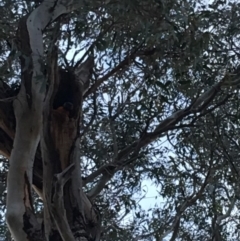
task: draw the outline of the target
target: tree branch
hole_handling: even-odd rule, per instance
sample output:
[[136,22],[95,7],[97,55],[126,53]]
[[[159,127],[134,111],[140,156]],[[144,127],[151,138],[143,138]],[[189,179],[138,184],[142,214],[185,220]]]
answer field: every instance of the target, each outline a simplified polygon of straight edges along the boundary
[[54,185],[53,196],[53,202],[51,206],[51,212],[53,216],[56,221],[55,223],[63,240],[64,241],[74,241],[75,239],[70,228],[66,215],[66,210],[65,210],[63,201],[64,199],[63,192],[63,188],[65,184],[71,177],[71,173],[72,173],[74,169],[74,165],[72,164],[61,173],[56,175],[55,174],[56,180]]
[[[153,132],[144,134],[140,139],[135,141],[129,146],[120,151],[117,156],[112,163],[111,163],[91,174],[86,180],[91,180],[98,175],[103,174],[103,175],[98,182],[92,189],[88,194],[90,198],[95,198],[102,190],[105,186],[107,182],[111,179],[116,171],[123,168],[128,162],[124,161],[128,156],[131,153],[138,150],[138,151],[142,148],[146,146],[154,141],[158,138],[164,133],[168,131],[176,128],[176,124],[183,120],[187,116],[193,113],[197,113],[202,111],[208,107],[212,102],[212,101],[221,90],[220,86],[221,87],[223,83],[221,80],[220,82],[213,86],[207,91],[200,96],[195,100],[187,107],[181,110],[175,112],[170,116],[164,120],[157,126]],[[110,171],[106,173],[107,167],[112,167]]]
[[85,93],[84,98],[85,98],[92,93],[96,91],[99,86],[105,81],[109,79],[109,78],[115,74],[120,70],[129,65],[136,56],[136,54],[141,47],[143,45],[141,44],[137,47],[121,61],[116,67],[111,70],[104,76],[96,81],[96,83]]

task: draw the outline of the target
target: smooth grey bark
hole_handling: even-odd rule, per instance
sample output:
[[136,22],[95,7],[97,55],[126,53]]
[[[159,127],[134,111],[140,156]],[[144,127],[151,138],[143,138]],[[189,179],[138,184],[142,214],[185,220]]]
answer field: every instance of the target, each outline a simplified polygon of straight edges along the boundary
[[[51,229],[57,229],[63,241],[64,240],[87,240],[89,235],[86,233],[83,222],[85,221],[83,208],[84,199],[84,195],[81,189],[81,180],[78,150],[78,139],[80,115],[84,84],[88,81],[93,63],[92,58],[86,61],[85,66],[79,68],[77,73],[76,81],[78,81],[80,98],[77,114],[74,118],[68,118],[67,124],[72,124],[71,143],[65,143],[74,147],[70,154],[70,148],[67,149],[63,159],[67,164],[59,170],[54,163],[58,162],[56,153],[62,148],[56,145],[58,140],[49,131],[51,129],[55,130],[55,124],[53,119],[49,122],[49,117],[53,116],[53,112],[50,105],[54,88],[59,80],[58,73],[58,66],[53,66],[49,71],[48,80],[51,86],[48,92],[48,96],[44,102],[46,91],[46,77],[42,71],[42,63],[44,52],[43,39],[42,35],[45,28],[48,24],[56,19],[61,15],[69,12],[81,6],[81,1],[49,1],[45,1],[28,16],[27,16],[20,21],[18,31],[18,38],[19,42],[18,49],[21,54],[20,58],[22,73],[22,78],[21,87],[16,99],[14,101],[14,112],[16,119],[16,127],[10,159],[10,165],[7,184],[7,210],[6,217],[7,223],[14,240],[52,240]],[[41,234],[41,229],[35,217],[31,197],[31,193],[33,164],[40,139],[42,146],[43,172],[44,182],[42,191],[45,208],[45,235]],[[72,212],[77,210],[80,217],[78,225],[81,232],[85,232],[83,237],[75,235],[72,230],[77,223],[69,223],[69,217],[62,215],[68,207]],[[64,197],[64,187],[68,183],[68,192],[71,186],[71,198]],[[72,176],[78,179],[77,184],[72,185],[73,181]],[[55,145],[48,145],[50,138],[53,143],[55,138]],[[65,160],[68,153],[71,160]],[[61,134],[60,129],[56,130]],[[70,201],[77,200],[76,203]]]

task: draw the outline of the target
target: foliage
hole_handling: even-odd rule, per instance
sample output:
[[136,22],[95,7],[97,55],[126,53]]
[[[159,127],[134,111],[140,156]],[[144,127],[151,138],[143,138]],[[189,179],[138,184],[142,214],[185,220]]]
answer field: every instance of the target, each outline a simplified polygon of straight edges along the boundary
[[[109,180],[104,189],[96,199],[96,204],[102,215],[102,240],[163,240],[164,236],[168,240],[239,240],[239,167],[239,86],[223,88],[209,104],[199,112],[189,114],[159,135],[157,139],[141,148],[136,148],[118,162],[114,162],[120,152],[153,131],[164,120],[175,112],[187,107],[202,94],[227,76],[236,75],[239,65],[239,25],[240,3],[215,1],[207,6],[204,1],[149,0],[145,1],[133,0],[111,1],[88,1],[82,9],[61,18],[61,30],[58,34],[60,42],[60,64],[66,66],[77,62],[82,54],[94,50],[96,67],[91,89],[87,92],[83,108],[83,121],[81,150],[83,163],[82,169],[86,179],[104,165],[113,164],[117,172],[113,177],[109,170]],[[19,69],[17,56],[7,43],[14,41],[18,20],[37,6],[36,2],[3,0],[0,7],[1,18],[0,23],[0,72],[2,81],[18,83],[19,78]],[[163,205],[157,202],[151,210],[144,210],[136,198],[143,194],[142,181],[147,179],[154,184],[159,196],[164,201]],[[45,46],[47,51],[56,24],[51,24],[45,34]],[[97,177],[86,184],[85,191],[90,191],[101,178]],[[7,166],[4,160],[1,172],[1,180],[6,176]],[[4,213],[4,204],[1,199],[1,208]],[[96,88],[96,82],[102,83]],[[0,185],[6,185],[4,180]],[[3,227],[2,232],[7,232]]]

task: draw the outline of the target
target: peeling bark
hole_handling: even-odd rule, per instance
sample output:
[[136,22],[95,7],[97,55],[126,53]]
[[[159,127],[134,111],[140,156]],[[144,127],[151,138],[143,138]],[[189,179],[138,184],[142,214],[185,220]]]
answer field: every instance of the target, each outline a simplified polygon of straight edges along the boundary
[[[44,96],[44,93],[39,93],[40,85],[36,80],[37,70],[34,71],[30,54],[32,53],[29,43],[29,37],[24,19],[19,24],[19,36],[22,42],[20,47],[22,52],[20,59],[22,70],[22,81],[21,88],[16,98],[13,103],[14,112],[16,119],[16,132],[13,144],[13,149],[10,158],[10,165],[7,184],[7,208],[6,219],[10,230],[15,240],[29,240],[29,236],[24,230],[24,216],[26,212],[32,209],[31,204],[31,191],[33,162],[38,144],[40,139],[40,133],[42,122],[42,104]],[[26,40],[23,45],[24,38]]]
[[[85,83],[89,81],[93,65],[93,61],[88,60],[79,67],[77,74],[69,73],[69,76],[63,75],[67,78],[67,82],[63,78],[62,83],[56,72],[58,71],[57,62],[56,49],[51,62],[52,64],[50,72],[49,70],[50,85],[45,103],[42,140],[41,140],[43,164],[43,196],[45,209],[44,210],[45,220],[44,218],[45,228],[45,236],[48,241],[52,228],[56,225],[63,240],[73,240],[73,227],[78,226],[78,237],[86,238],[91,236],[86,233],[86,229],[84,224],[85,220],[85,216],[82,198],[83,194],[81,186],[80,158],[78,154],[79,144],[79,126],[84,89]],[[59,189],[53,188],[57,185],[51,177],[57,176],[62,172],[64,173],[69,165],[75,166],[71,179]],[[63,98],[62,106],[55,105],[55,97]],[[63,105],[70,102],[74,108],[68,109]],[[55,86],[58,86],[58,91],[55,96],[53,95]],[[62,88],[61,84],[65,85],[65,93],[61,94]],[[59,210],[66,210],[67,215],[63,215],[64,211],[59,212]],[[58,98],[57,103],[61,102]],[[61,190],[60,194],[57,190]],[[62,204],[59,200],[63,200]],[[51,222],[55,219],[55,223]],[[79,231],[81,235],[79,236]]]
[[[98,235],[96,230],[87,230],[88,218],[93,219],[98,223],[97,215],[85,215],[92,211],[92,205],[82,191],[79,148],[79,125],[84,92],[90,78],[93,65],[93,58],[90,58],[72,73],[67,73],[67,77],[72,76],[67,81],[71,84],[69,96],[73,97],[71,101],[66,102],[54,109],[55,97],[63,82],[58,74],[60,70],[56,64],[57,60],[56,50],[50,57],[53,61],[48,70],[48,77],[42,72],[43,54],[44,50],[42,33],[48,24],[55,20],[61,15],[69,12],[81,6],[81,0],[74,4],[74,1],[48,1],[44,2],[30,14],[19,21],[18,36],[18,49],[20,53],[21,73],[21,87],[16,98],[13,102],[13,110],[16,120],[8,122],[9,116],[3,116],[0,125],[0,137],[6,135],[9,139],[8,146],[2,146],[2,151],[8,158],[10,155],[10,165],[7,184],[7,209],[6,218],[8,226],[15,241],[34,240],[87,240],[92,239],[97,240]],[[44,201],[44,217],[43,230],[34,214],[31,197],[31,187],[33,183]],[[49,81],[50,87],[46,91],[46,81]],[[0,111],[6,107],[0,105]],[[13,126],[9,126],[9,122],[14,124]],[[41,147],[38,146],[41,139]],[[72,170],[70,176],[68,170]],[[33,176],[33,166],[35,170]]]

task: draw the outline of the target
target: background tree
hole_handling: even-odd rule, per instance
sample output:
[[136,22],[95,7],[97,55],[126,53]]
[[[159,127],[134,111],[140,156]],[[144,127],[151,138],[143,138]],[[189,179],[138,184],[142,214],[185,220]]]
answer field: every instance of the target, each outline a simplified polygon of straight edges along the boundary
[[[3,0],[0,6],[1,19],[0,24],[0,114],[0,150],[3,157],[1,163],[1,200],[2,214],[1,233],[5,239],[12,240],[4,224],[4,214],[14,240],[145,240],[239,240],[239,234],[239,107],[239,2],[215,1],[208,5],[199,1],[158,1],[154,0],[140,1],[136,0],[128,1],[17,1]],[[136,198],[143,194],[142,181],[148,179],[153,183],[163,202],[158,203],[150,210],[143,210]],[[7,205],[5,205],[7,183]],[[32,193],[32,186],[36,192]]]

